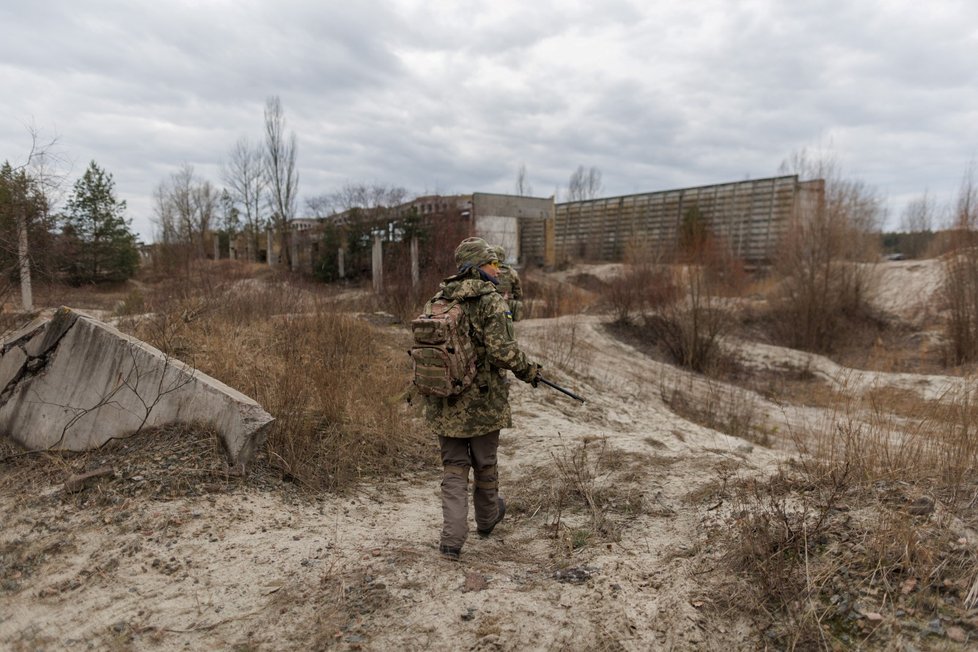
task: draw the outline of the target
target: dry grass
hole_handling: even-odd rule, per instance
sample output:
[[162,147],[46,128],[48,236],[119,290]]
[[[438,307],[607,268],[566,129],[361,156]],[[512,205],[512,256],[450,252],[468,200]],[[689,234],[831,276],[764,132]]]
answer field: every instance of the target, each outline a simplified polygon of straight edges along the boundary
[[578,333],[578,327],[576,323],[563,321],[558,321],[546,326],[545,335],[541,340],[540,351],[545,377],[550,368],[556,368],[566,373],[578,375],[585,375],[591,367],[595,352],[594,347],[583,339]]
[[264,280],[214,273],[192,277],[193,283],[158,285],[125,303],[144,306],[148,313],[124,319],[119,327],[254,398],[277,419],[266,443],[268,458],[285,476],[310,489],[341,490],[367,476],[398,475],[437,460],[418,427],[417,410],[406,401],[411,372],[404,332],[383,330],[341,310],[321,286],[270,276]]
[[552,453],[552,464],[523,474],[510,488],[514,512],[532,517],[542,514],[545,520],[544,530],[553,542],[554,553],[563,560],[582,548],[619,540],[622,529],[630,519],[647,512],[650,506],[643,488],[649,481],[650,469],[664,469],[668,464],[658,464],[654,455],[625,452],[614,448],[603,439],[583,441],[572,447],[565,446]]
[[858,646],[867,649],[892,649],[906,642],[917,646],[930,628],[940,635],[956,626],[955,636],[972,628],[969,598],[975,586],[978,561],[971,532],[978,522],[978,405],[970,392],[936,401],[911,400],[905,392],[880,389],[862,398],[840,394],[831,419],[804,432],[791,433],[802,456],[771,478],[742,482],[734,488],[735,505],[727,522],[713,533],[716,544],[726,549],[725,564],[740,580],[722,591],[728,608],[752,606],[752,614],[762,622],[767,637],[783,649],[834,649]]
[[660,384],[660,395],[664,403],[675,413],[688,420],[711,429],[764,446],[771,446],[773,432],[764,424],[756,395],[750,391],[711,380],[690,378],[679,384]]
[[572,284],[549,279],[540,274],[527,270],[521,277],[524,294],[524,310],[527,318],[552,318],[567,315],[584,313],[597,304],[600,298],[594,293]]
[[[115,313],[121,317],[119,327],[253,398],[277,418],[264,452],[282,475],[311,490],[340,490],[354,485],[361,478],[399,476],[437,463],[437,451],[421,429],[420,408],[408,402],[410,382],[409,335],[402,330],[375,326],[355,315],[365,313],[376,322],[374,311],[383,305],[371,294],[309,282],[256,265],[223,261],[193,263],[169,279],[145,279],[111,287],[39,288],[43,301]],[[5,312],[1,326],[16,327],[24,321]],[[417,297],[407,297],[400,312],[414,311]]]

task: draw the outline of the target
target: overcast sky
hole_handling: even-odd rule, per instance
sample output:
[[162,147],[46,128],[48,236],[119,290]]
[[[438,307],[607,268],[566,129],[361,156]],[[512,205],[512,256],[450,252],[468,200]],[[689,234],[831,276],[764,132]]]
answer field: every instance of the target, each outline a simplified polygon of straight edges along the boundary
[[152,191],[186,162],[202,177],[222,186],[220,166],[239,137],[260,138],[266,98],[277,95],[298,141],[300,215],[306,198],[335,191],[348,182],[404,186],[412,193],[513,192],[519,165],[525,164],[533,195],[563,197],[570,175],[580,165],[601,169],[606,196],[776,176],[782,162],[803,149],[834,159],[846,178],[862,181],[886,201],[890,225],[897,225],[906,202],[927,192],[940,203],[950,203],[978,152],[978,1],[822,0],[557,1],[319,0],[1,0],[0,11],[0,159],[22,164],[29,151],[31,124],[70,162],[69,187],[92,159],[112,175],[138,234],[152,240]]

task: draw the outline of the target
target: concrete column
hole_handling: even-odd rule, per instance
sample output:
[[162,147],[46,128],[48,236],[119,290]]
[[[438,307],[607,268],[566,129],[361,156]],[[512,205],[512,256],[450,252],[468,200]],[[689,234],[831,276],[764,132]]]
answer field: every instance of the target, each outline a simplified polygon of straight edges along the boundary
[[548,268],[553,268],[556,264],[555,223],[555,217],[551,215],[544,219],[544,266]]
[[372,276],[374,292],[380,294],[383,290],[383,267],[382,244],[382,239],[379,234],[375,234],[372,253]]
[[273,238],[272,229],[266,230],[267,242],[267,256],[266,256],[269,267],[275,266],[275,255],[273,249]]
[[410,244],[411,270],[412,287],[417,287],[420,281],[419,262],[418,240],[416,235],[411,237]]
[[338,277],[342,279],[345,278],[345,270],[344,265],[345,261],[344,259],[345,257],[343,248],[338,248],[337,253],[337,259]]

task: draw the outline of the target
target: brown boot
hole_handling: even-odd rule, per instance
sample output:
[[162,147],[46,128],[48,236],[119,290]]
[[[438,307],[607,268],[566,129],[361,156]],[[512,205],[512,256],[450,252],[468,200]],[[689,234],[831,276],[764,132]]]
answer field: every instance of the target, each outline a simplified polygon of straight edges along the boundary
[[458,547],[453,547],[444,545],[440,545],[439,551],[444,558],[451,561],[459,561],[461,549]]
[[486,529],[477,529],[477,532],[480,537],[485,538],[489,536],[497,524],[503,520],[506,512],[506,505],[504,499],[500,497],[497,497],[498,514],[496,520]]

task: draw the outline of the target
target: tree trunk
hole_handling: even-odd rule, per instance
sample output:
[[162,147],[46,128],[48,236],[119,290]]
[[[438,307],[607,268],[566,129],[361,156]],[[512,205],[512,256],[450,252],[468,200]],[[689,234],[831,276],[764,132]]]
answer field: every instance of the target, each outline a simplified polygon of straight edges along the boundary
[[28,312],[33,311],[32,284],[31,279],[28,236],[26,213],[26,209],[21,206],[17,217],[19,236],[19,243],[18,254],[23,312]]

